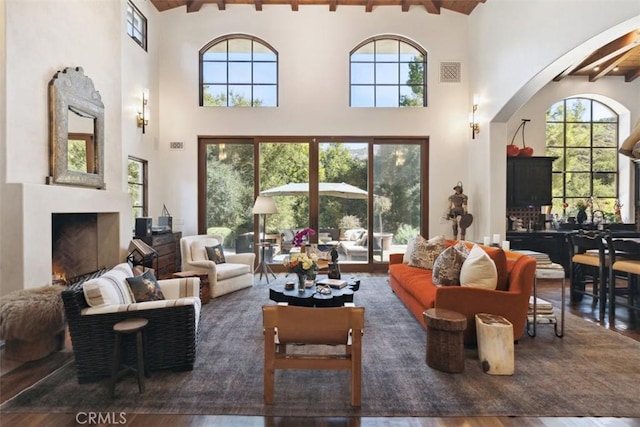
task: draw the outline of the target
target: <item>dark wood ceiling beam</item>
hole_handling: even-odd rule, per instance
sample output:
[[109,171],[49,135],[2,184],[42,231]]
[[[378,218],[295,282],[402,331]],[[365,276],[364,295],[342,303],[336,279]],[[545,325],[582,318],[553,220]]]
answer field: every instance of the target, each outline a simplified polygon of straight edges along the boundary
[[297,12],[299,9],[299,1],[297,0],[292,0],[291,3],[291,7],[292,11]]
[[337,0],[330,0],[329,3],[329,9],[331,12],[335,12],[337,9]]
[[187,0],[186,5],[187,13],[198,12],[201,8],[205,1],[201,0]]
[[628,51],[616,57],[611,59],[600,65],[598,71],[594,71],[593,73],[589,74],[589,81],[593,82],[606,75],[623,61],[631,54],[631,51]]
[[262,0],[254,0],[254,3],[256,11],[262,11]]
[[633,31],[610,43],[597,50],[574,69],[577,71],[587,68],[592,68],[599,64],[626,52],[632,49],[640,44],[640,36],[637,31]]
[[428,13],[436,14],[440,14],[441,7],[441,3],[440,0],[423,0],[422,3]]
[[365,7],[365,11],[368,12],[372,12],[373,8],[373,0],[367,0]]
[[639,67],[624,75],[626,76],[625,77],[625,82],[631,82],[637,78],[639,78],[640,76],[640,67]]
[[410,8],[410,5],[409,0],[402,0],[401,4],[401,8],[403,12],[408,12]]
[[226,10],[226,5],[225,0],[216,0],[217,6],[218,6],[218,10]]

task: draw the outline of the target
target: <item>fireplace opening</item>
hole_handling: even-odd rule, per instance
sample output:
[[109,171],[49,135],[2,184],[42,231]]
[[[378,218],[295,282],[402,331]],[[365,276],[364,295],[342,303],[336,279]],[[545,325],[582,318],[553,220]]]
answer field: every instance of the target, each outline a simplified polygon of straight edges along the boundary
[[117,262],[119,250],[118,221],[119,213],[52,213],[52,283],[67,284],[70,279],[113,266]]

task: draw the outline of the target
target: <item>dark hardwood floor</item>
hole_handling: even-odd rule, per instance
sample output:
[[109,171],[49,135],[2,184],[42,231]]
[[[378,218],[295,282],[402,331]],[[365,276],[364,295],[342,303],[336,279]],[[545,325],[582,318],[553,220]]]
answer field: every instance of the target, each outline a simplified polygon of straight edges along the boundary
[[[549,427],[563,426],[568,427],[589,427],[640,426],[640,419],[583,417],[568,418],[530,417],[456,417],[436,418],[414,417],[314,417],[316,418],[208,415],[122,414],[101,414],[102,422],[96,419],[90,420],[87,414],[23,413],[0,413],[0,425],[28,427],[51,426],[58,427],[84,425],[124,425],[132,427],[147,426],[182,426],[251,427],[255,426],[292,427],[308,426],[317,427],[389,427],[397,426],[418,427],[442,426],[447,427],[527,426],[536,427],[540,426]],[[68,342],[65,350],[51,355],[41,360],[25,363],[9,370],[0,377],[0,401],[4,402],[40,380],[66,363],[72,363],[72,354]],[[640,342],[640,329],[631,324],[625,310],[619,310],[615,325],[609,325],[607,321],[600,324],[597,320],[597,310],[592,309],[590,300],[586,299],[580,304],[574,307],[569,304],[567,282],[566,311],[636,340]],[[554,303],[554,307],[559,307],[561,299],[560,280],[539,280],[538,285],[538,296]],[[9,362],[1,354],[0,361],[5,367]],[[549,327],[540,324],[540,328]]]

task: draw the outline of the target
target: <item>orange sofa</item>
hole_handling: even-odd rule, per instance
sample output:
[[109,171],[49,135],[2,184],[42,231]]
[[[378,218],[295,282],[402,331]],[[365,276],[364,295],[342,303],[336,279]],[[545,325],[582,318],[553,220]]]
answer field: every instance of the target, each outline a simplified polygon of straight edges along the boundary
[[[479,288],[455,286],[435,286],[432,281],[432,271],[403,264],[403,254],[390,254],[389,265],[389,283],[394,292],[424,327],[423,312],[429,308],[446,308],[463,314],[468,318],[464,338],[466,345],[476,343],[475,313],[488,313],[503,316],[513,324],[515,341],[524,334],[525,330],[529,299],[532,291],[536,267],[535,258],[510,251],[504,251],[500,248],[484,246],[480,245],[495,263],[498,274],[498,284],[496,290],[490,290]],[[453,245],[456,241],[447,241],[447,246]],[[464,242],[468,247],[472,247],[474,243]]]

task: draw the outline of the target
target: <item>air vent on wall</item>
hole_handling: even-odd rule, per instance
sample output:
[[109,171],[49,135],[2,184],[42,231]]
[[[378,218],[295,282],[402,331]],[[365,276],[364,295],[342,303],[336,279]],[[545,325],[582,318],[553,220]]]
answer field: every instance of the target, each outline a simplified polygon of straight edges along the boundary
[[440,62],[440,83],[460,83],[460,74],[461,64],[458,62]]
[[169,145],[169,149],[172,150],[183,150],[184,148],[184,142],[170,142]]

